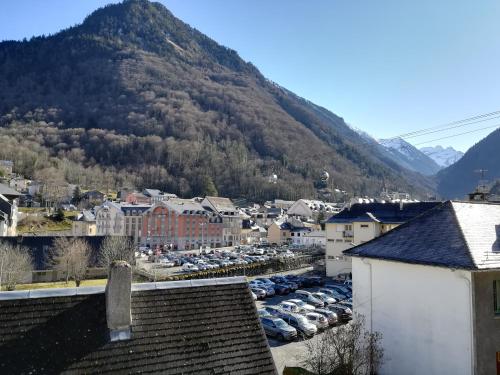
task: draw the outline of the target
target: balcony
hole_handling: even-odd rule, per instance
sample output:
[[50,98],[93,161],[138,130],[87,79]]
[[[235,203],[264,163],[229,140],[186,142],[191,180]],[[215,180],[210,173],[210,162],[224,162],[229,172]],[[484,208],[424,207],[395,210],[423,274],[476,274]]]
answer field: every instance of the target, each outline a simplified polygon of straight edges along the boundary
[[346,230],[344,231],[343,232],[343,237],[346,238],[353,238],[353,231],[351,230]]

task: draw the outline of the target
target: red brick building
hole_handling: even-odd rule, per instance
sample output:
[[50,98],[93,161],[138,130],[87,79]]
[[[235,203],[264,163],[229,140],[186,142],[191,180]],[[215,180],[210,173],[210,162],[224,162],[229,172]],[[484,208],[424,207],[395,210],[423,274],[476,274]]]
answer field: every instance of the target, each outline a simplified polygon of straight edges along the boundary
[[167,201],[157,203],[144,213],[142,224],[142,229],[141,242],[152,246],[159,245],[170,245],[175,249],[184,250],[197,249],[202,245],[207,245],[211,247],[220,247],[222,243],[223,231],[223,226],[222,219],[218,214],[196,202],[185,199],[172,199]]

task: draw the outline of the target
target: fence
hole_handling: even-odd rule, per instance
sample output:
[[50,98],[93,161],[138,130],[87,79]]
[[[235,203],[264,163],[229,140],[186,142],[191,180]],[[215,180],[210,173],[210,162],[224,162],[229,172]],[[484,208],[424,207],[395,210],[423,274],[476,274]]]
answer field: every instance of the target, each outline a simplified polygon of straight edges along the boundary
[[149,281],[170,281],[194,279],[200,279],[237,276],[254,276],[274,273],[303,268],[315,264],[317,261],[325,259],[323,255],[311,255],[309,256],[300,256],[295,258],[283,259],[275,259],[265,262],[260,262],[255,264],[241,265],[234,266],[217,269],[174,275],[160,275],[141,269],[135,269],[136,276],[142,277]]

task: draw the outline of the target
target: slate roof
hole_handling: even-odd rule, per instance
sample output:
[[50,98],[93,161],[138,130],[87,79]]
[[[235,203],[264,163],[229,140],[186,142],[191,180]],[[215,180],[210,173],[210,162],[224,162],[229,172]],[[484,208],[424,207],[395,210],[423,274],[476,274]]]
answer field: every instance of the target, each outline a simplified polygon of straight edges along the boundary
[[1,194],[8,198],[13,198],[21,196],[22,194],[13,189],[6,185],[0,183],[0,194]]
[[358,203],[352,204],[350,208],[346,207],[339,213],[331,217],[326,223],[350,223],[354,221],[361,222],[365,222],[378,221],[384,223],[391,224],[403,223],[421,214],[426,211],[435,207],[441,204],[441,202],[406,202],[402,204],[402,209],[400,203],[380,203]]
[[233,212],[237,209],[233,203],[229,198],[221,197],[206,196],[205,198],[215,209],[218,213],[227,212]]
[[206,374],[230,374],[234,375],[277,374],[266,338],[247,284],[243,278],[218,279],[161,283],[134,284],[132,295],[132,334],[130,340],[110,342],[106,323],[105,296],[101,288],[80,288],[74,292],[85,293],[85,289],[91,289],[85,294],[37,297],[3,300],[4,293],[0,293],[0,374],[31,374],[133,373],[158,373],[171,375]]
[[373,258],[419,264],[474,270],[500,268],[500,205],[488,203],[456,202],[447,201],[381,236],[370,241],[347,250],[342,253],[351,256]]

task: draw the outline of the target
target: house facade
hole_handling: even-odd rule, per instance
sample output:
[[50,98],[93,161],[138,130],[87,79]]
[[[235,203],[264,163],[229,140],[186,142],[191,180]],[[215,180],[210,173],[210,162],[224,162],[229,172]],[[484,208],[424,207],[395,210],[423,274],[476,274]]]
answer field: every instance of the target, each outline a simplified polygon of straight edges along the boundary
[[18,205],[19,197],[22,195],[5,184],[0,184],[0,237],[8,237],[17,235],[18,209]]
[[339,212],[340,210],[335,203],[329,203],[317,200],[313,200],[299,199],[290,206],[287,211],[287,215],[297,217],[303,220],[309,220],[316,221],[319,219],[325,220],[329,218],[333,215]]
[[497,373],[500,351],[500,205],[481,203],[445,202],[382,236],[369,242],[345,251],[345,255],[352,257],[353,289],[353,308],[355,312],[364,315],[369,329],[382,333],[384,354],[388,359],[381,368],[380,374],[435,374],[484,375]]
[[269,244],[274,245],[279,245],[288,244],[292,242],[292,238],[291,234],[293,228],[291,224],[285,221],[276,221],[271,224],[268,228],[267,233],[267,240]]
[[125,218],[121,207],[118,203],[107,201],[101,206],[97,208],[95,213],[96,221],[97,235],[102,236],[125,236]]
[[237,209],[229,198],[206,196],[200,204],[207,209],[211,210],[221,217],[223,225],[222,242],[222,246],[230,246],[239,245],[241,242],[242,219]]
[[351,259],[343,255],[343,251],[371,240],[393,229],[407,221],[440,204],[439,202],[413,202],[379,203],[369,202],[371,203],[357,203],[347,206],[339,213],[331,217],[325,224],[326,234],[326,268],[327,276],[333,277],[342,274],[348,274],[352,272]]
[[83,210],[81,214],[80,213],[72,223],[72,236],[97,236],[97,229],[96,218],[94,214],[88,210]]
[[158,203],[154,205],[143,214],[142,225],[141,243],[148,244],[151,246],[162,245],[166,245],[179,250],[184,250],[199,249],[200,246],[204,245],[212,247],[221,247],[223,240],[224,227],[221,216],[203,207],[200,203],[185,199],[172,199],[167,201]]

